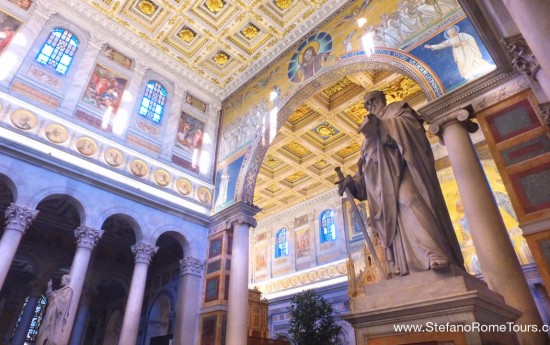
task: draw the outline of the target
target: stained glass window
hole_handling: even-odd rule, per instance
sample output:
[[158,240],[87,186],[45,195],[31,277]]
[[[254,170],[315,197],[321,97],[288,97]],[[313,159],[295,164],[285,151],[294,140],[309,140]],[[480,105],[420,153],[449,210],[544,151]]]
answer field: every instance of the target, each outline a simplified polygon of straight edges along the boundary
[[288,246],[287,229],[285,228],[281,228],[283,229],[278,230],[276,234],[275,245],[275,258],[277,258],[288,255]]
[[146,87],[141,103],[139,111],[140,115],[147,118],[156,123],[160,123],[163,115],[167,94],[166,89],[159,83],[155,81],[149,81]]
[[47,40],[43,45],[36,59],[40,63],[44,65],[53,67],[60,74],[66,74],[75,54],[79,44],[78,40],[71,32],[61,28],[54,28]]
[[333,210],[328,209],[321,212],[320,219],[321,223],[320,234],[320,242],[322,243],[330,241],[334,241],[336,238],[336,234],[334,220]]
[[[26,338],[26,342],[34,342],[38,334],[38,330],[40,326],[46,308],[47,300],[45,296],[41,294],[37,305],[29,328],[27,332]],[[27,297],[23,305],[22,309],[18,318],[16,324],[12,333],[12,337],[14,336],[17,329],[20,323],[25,309],[28,303],[29,297]]]

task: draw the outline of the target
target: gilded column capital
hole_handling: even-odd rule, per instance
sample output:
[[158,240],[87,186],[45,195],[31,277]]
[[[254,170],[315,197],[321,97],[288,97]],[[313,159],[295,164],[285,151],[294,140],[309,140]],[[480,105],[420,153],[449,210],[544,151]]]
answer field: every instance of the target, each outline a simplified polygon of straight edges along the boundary
[[511,59],[511,62],[514,68],[519,72],[526,75],[536,81],[537,81],[536,76],[541,67],[524,38],[521,34],[516,35],[504,38],[503,42],[508,50],[508,54]]
[[197,276],[201,276],[204,268],[204,261],[199,259],[187,256],[180,260],[180,275],[184,275],[189,274]]
[[442,140],[442,134],[445,128],[446,127],[453,124],[459,124],[463,126],[469,133],[474,133],[479,129],[479,125],[472,121],[474,114],[473,108],[470,104],[467,107],[453,110],[447,114],[440,116],[434,121],[430,123],[428,130],[431,134],[436,135]]
[[33,210],[11,203],[8,207],[5,212],[5,220],[6,229],[8,229],[22,232],[24,234],[34,219],[35,219],[39,212],[38,210]]
[[544,102],[546,103],[542,103],[538,104],[538,107],[541,112],[542,116],[543,124],[547,126],[550,126],[550,102]]
[[131,247],[131,249],[135,257],[135,263],[141,263],[150,264],[151,260],[154,255],[158,251],[159,247],[148,244],[144,242],[139,242]]
[[93,249],[97,244],[97,243],[102,236],[105,231],[96,229],[86,226],[81,226],[74,230],[74,234],[77,239],[77,247],[80,248],[80,247],[84,248]]

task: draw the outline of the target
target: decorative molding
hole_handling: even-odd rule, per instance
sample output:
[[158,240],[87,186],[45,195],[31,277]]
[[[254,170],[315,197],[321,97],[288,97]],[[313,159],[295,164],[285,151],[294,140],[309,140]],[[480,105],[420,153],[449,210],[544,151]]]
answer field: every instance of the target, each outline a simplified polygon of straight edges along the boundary
[[74,230],[74,234],[77,239],[77,248],[84,248],[93,249],[97,244],[100,239],[105,231],[96,229],[86,226],[81,226]]
[[211,221],[210,235],[229,229],[236,223],[247,224],[251,227],[256,227],[257,222],[253,217],[262,210],[255,205],[246,203],[241,201],[234,204],[215,214]]
[[159,247],[148,244],[144,242],[139,242],[131,247],[132,253],[134,254],[136,263],[144,263],[149,265],[154,255],[158,251]]
[[39,212],[38,210],[32,210],[25,207],[19,206],[13,203],[11,203],[8,207],[5,212],[6,223],[6,229],[18,231],[24,234],[34,219],[35,219]]
[[537,81],[536,76],[541,67],[521,33],[513,36],[504,38],[503,43],[505,44],[513,66],[517,71],[530,77],[535,81]]
[[180,275],[184,275],[189,274],[197,276],[201,276],[204,269],[204,260],[202,260],[195,258],[187,256],[180,260]]

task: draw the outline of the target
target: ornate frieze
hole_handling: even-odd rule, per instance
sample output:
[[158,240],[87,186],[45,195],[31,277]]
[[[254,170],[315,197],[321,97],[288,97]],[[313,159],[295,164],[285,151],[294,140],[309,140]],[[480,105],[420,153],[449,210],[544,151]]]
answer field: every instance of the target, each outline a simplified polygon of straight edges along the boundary
[[155,246],[143,242],[139,242],[131,247],[131,249],[134,255],[136,264],[141,263],[150,264],[153,256],[158,251],[159,247]]
[[25,207],[19,206],[11,203],[8,207],[5,213],[6,223],[6,229],[15,230],[24,233],[28,228],[39,212],[38,210],[32,210]]
[[199,259],[187,256],[188,257],[184,257],[184,259],[180,260],[180,275],[190,274],[198,276],[201,276],[204,268],[204,261]]
[[74,230],[74,234],[77,240],[77,246],[85,248],[92,249],[96,246],[99,240],[105,231],[96,229],[86,226],[81,226]]

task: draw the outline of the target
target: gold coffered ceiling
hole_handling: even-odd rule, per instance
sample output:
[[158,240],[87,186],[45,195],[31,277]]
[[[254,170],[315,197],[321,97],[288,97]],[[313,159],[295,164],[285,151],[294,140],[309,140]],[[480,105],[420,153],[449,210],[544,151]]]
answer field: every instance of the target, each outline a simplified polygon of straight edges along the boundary
[[296,109],[279,131],[264,158],[256,184],[254,203],[263,209],[257,217],[260,219],[276,213],[335,187],[336,178],[335,167],[340,166],[345,173],[355,174],[362,136],[358,135],[357,131],[367,113],[362,104],[362,98],[367,91],[378,89],[385,91],[389,102],[405,100],[415,107],[427,101],[421,89],[415,82],[404,76],[383,71],[368,71],[345,77],[321,90]]
[[127,43],[132,43],[132,39],[128,39],[128,34],[146,44],[148,49],[152,49],[160,56],[170,62],[168,67],[175,62],[181,67],[180,73],[193,75],[191,80],[200,80],[211,87],[204,91],[212,91],[222,98],[232,92],[265,66],[285,49],[340,7],[344,6],[350,1],[342,0],[131,0],[127,1],[113,0],[60,0],[69,7],[66,12],[75,11],[84,13],[98,25],[102,26],[112,34],[116,34]]

